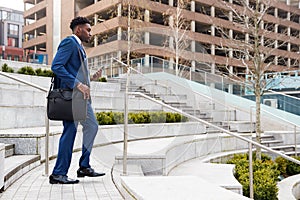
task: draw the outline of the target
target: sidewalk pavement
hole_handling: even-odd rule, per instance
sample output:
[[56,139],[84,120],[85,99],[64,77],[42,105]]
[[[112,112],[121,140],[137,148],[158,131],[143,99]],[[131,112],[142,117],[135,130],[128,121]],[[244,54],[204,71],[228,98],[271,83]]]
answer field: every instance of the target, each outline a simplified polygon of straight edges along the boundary
[[[45,164],[43,164],[25,174],[2,193],[0,193],[0,200],[99,200],[97,199],[106,200],[121,200],[123,199],[119,192],[116,188],[112,181],[111,174],[111,168],[103,165],[91,156],[91,166],[98,172],[104,172],[107,174],[102,177],[90,177],[78,178],[80,180],[79,184],[72,184],[68,185],[58,184],[49,184],[49,178],[45,174]],[[78,162],[81,152],[73,153],[72,161],[68,176],[71,178],[77,178],[76,174],[78,167]],[[52,160],[51,159],[49,167],[49,176],[51,173],[56,160]],[[93,151],[97,149],[96,147]]]

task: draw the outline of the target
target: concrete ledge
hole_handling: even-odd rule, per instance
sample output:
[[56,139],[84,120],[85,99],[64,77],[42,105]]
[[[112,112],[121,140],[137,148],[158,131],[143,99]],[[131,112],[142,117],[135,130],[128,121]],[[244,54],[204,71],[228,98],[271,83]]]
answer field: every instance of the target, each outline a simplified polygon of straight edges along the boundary
[[205,180],[209,182],[217,185],[224,188],[236,193],[242,195],[243,193],[242,185],[236,180],[233,174],[235,165],[229,164],[204,163],[199,159],[195,159],[186,162],[182,164],[174,169],[169,173],[169,176],[196,176]]
[[296,200],[300,199],[300,174],[292,176],[284,179],[277,184],[279,189],[278,195],[278,199],[281,200]]
[[[20,155],[41,155],[41,160],[45,160],[45,134],[46,130],[45,127],[36,127],[32,128],[28,128],[10,129],[0,130],[0,142],[7,144],[15,144],[15,154]],[[167,137],[182,135],[196,134],[202,134],[206,132],[205,126],[194,122],[187,122],[185,123],[153,124],[131,124],[128,126],[129,134],[129,140],[139,140],[143,139]],[[104,145],[122,142],[123,140],[124,125],[113,125],[111,126],[99,126],[99,130],[94,143],[95,146]],[[63,126],[50,126],[49,149],[49,156],[52,157],[56,156],[60,137],[63,130]],[[82,146],[82,139],[81,126],[78,127],[78,133],[74,145],[74,150],[79,150]]]
[[170,177],[158,176],[150,177],[121,177],[122,190],[121,192],[126,199],[151,200],[149,199],[162,200],[170,199],[175,200],[183,200],[181,199],[190,200],[198,199],[209,200],[233,200],[249,200],[249,198],[243,196],[220,187],[212,183],[206,181],[198,177],[184,176],[176,176]]
[[[159,139],[147,140],[147,142],[142,141],[130,142],[127,160],[129,164],[134,164],[141,165],[143,171],[145,175],[166,175],[174,168],[184,162],[192,159],[202,157],[203,159],[209,157],[212,155],[220,154],[220,158],[222,153],[226,155],[228,152],[232,154],[241,151],[246,151],[248,146],[246,142],[240,141],[239,139],[229,136],[226,134],[208,134],[203,135],[178,137]],[[116,155],[116,164],[122,164],[123,160],[123,155]]]

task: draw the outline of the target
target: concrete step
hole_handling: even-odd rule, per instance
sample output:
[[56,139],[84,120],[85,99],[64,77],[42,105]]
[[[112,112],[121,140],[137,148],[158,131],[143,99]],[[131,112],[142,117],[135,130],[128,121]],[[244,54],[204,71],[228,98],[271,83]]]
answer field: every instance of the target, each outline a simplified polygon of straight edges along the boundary
[[5,158],[9,157],[14,155],[14,149],[15,145],[13,144],[5,144]]
[[291,152],[295,152],[295,146],[293,145],[283,145],[279,146],[276,146],[270,147],[275,150],[282,151],[285,153]]
[[260,142],[262,143],[260,144],[267,146],[267,147],[271,147],[284,142],[282,141],[284,140],[265,140]]
[[40,165],[40,156],[38,155],[14,155],[4,159],[4,186],[0,189],[3,191],[5,190],[17,180],[26,173],[38,166]]

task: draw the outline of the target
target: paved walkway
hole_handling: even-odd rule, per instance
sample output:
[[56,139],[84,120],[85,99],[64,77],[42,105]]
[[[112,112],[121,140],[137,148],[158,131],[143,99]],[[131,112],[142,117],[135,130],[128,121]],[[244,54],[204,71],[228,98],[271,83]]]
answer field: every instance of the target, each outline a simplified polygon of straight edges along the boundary
[[[99,199],[104,200],[119,200],[123,199],[122,197],[114,185],[111,178],[111,168],[107,165],[105,166],[93,156],[91,158],[91,164],[93,168],[97,171],[107,173],[104,177],[91,178],[91,177],[80,178],[80,183],[72,185],[52,184],[54,185],[49,184],[49,179],[45,175],[45,165],[43,164],[27,173],[14,183],[2,193],[0,193],[0,200],[73,200],[95,200]],[[71,178],[76,178],[76,172],[78,168],[78,163],[80,152],[78,152],[73,154],[72,161],[68,176]],[[49,173],[51,174],[55,161],[56,160],[51,160],[50,163]],[[93,148],[93,154],[102,149],[100,148]]]

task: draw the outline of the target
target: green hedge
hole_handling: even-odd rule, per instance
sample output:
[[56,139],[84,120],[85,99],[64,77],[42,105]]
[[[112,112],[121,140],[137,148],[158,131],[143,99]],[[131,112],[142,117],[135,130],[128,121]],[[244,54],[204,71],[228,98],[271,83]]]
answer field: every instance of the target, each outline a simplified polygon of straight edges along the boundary
[[[188,121],[188,118],[177,113],[165,112],[160,111],[162,112],[145,112],[129,113],[128,116],[128,122],[129,124],[150,123],[167,123],[184,122]],[[109,111],[111,112],[100,112],[96,113],[96,117],[100,125],[106,125],[123,124],[124,122],[124,114],[121,112],[115,112]]]
[[6,63],[4,63],[1,68],[1,71],[4,72],[14,73],[14,72],[13,68],[9,67]]
[[43,69],[39,68],[35,70],[31,67],[29,66],[25,66],[21,68],[16,72],[20,74],[31,75],[42,76],[47,77],[51,77],[55,74],[50,70],[46,69],[42,70]]
[[[281,157],[277,157],[275,160],[275,161],[278,165],[278,169],[279,169],[282,176],[285,177],[286,177],[298,174],[300,173],[300,166],[298,164],[294,163],[293,162]],[[298,156],[291,156],[294,158],[298,160],[300,160],[300,157]]]
[[[261,160],[255,160],[256,156],[253,154],[253,176],[254,200],[277,200],[277,196],[278,190],[277,186],[278,176],[280,175],[280,171],[278,169],[278,165],[273,161],[267,155],[263,154]],[[243,188],[243,194],[248,197],[250,196],[249,183],[249,163],[248,154],[240,154],[235,156],[226,163],[231,164],[235,164],[235,176],[238,181],[242,184]]]
[[21,68],[16,72],[20,74],[31,75],[36,75],[36,73],[34,69],[31,67],[29,66],[25,66]]

